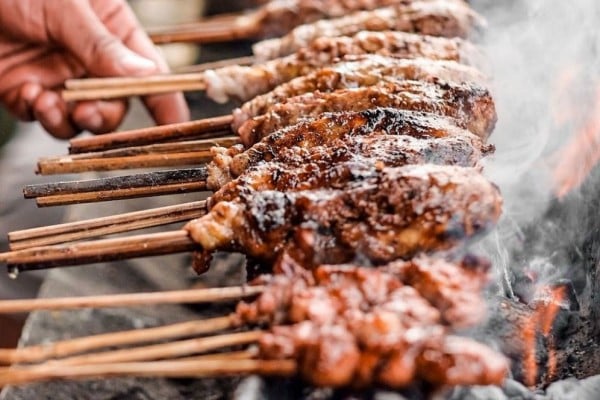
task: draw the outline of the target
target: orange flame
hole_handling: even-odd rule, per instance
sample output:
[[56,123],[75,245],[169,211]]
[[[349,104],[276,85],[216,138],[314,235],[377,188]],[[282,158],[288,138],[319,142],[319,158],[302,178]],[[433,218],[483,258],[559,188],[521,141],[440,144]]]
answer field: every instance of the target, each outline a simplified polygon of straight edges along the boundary
[[[581,127],[563,148],[561,148],[549,158],[553,163],[553,175],[555,187],[554,191],[558,198],[562,198],[581,185],[592,170],[600,161],[600,86],[598,86],[589,115]],[[554,113],[555,123],[562,125],[577,119],[582,110],[578,108],[579,104],[569,104],[564,106]],[[571,74],[568,70],[562,80],[568,83],[572,79]]]
[[525,349],[523,360],[524,383],[530,387],[536,386],[539,369],[536,357],[537,352],[536,343],[536,338],[538,331],[546,340],[548,355],[548,359],[546,367],[546,380],[551,381],[556,377],[557,367],[556,341],[552,331],[553,324],[563,303],[566,298],[566,292],[564,286],[553,287],[545,286],[536,295],[537,300],[531,317],[527,319],[523,327],[523,341]]
[[522,327],[523,331],[524,354],[523,359],[523,363],[524,383],[530,387],[534,387],[537,381],[538,367],[536,357],[537,348],[536,347],[536,328],[537,322],[535,316],[525,322],[525,326]]

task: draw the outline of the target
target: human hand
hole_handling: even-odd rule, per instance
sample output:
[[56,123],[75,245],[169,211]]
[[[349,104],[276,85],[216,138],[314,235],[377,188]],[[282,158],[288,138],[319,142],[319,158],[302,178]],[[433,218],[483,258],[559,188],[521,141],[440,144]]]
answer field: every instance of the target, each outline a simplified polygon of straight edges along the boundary
[[[0,102],[18,118],[28,121],[36,119],[54,136],[65,139],[69,138],[86,129],[94,133],[103,133],[114,130],[122,122],[128,107],[127,100],[105,101],[92,101],[69,104],[64,101],[57,90],[67,79],[91,76],[95,77],[145,75],[169,71],[168,67],[150,40],[140,27],[135,17],[124,0],[0,0]],[[145,106],[158,124],[181,122],[189,119],[189,111],[182,94],[168,94],[143,97]]]

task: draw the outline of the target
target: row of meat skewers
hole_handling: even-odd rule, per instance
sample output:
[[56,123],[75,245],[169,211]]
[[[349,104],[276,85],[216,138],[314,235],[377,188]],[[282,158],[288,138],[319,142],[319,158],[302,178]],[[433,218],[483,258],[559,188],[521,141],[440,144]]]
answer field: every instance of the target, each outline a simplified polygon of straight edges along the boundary
[[[397,40],[384,35],[376,36],[374,32],[385,32],[396,31],[451,38],[465,37],[481,19],[460,1],[453,5],[444,0],[430,1],[410,1],[410,7],[420,5],[426,9],[416,13],[400,9],[387,9],[362,13],[360,22],[353,16],[300,26],[284,38],[272,40],[254,45],[255,61],[265,64],[249,68],[239,67],[224,68],[215,75],[212,71],[206,71],[201,74],[187,74],[138,79],[132,78],[96,79],[68,81],[63,96],[68,100],[90,100],[100,98],[109,98],[179,90],[197,90],[208,88],[209,95],[219,101],[225,101],[228,95],[223,89],[245,100],[258,94],[257,89],[265,90],[264,85],[269,83],[271,88],[289,78],[290,74],[306,73],[308,67],[325,64],[333,59],[350,53],[359,54],[366,52],[399,52],[399,56],[410,55],[410,47],[423,47],[422,52],[437,58],[462,57],[473,62],[480,59],[475,52],[470,54],[470,46],[461,42],[440,45],[433,39],[431,44],[425,43],[422,37],[414,45],[409,38]],[[351,43],[337,38],[359,34],[364,31],[373,32],[361,40],[360,35]],[[245,93],[240,93],[239,81],[244,82]],[[432,46],[438,47],[435,51],[431,51]],[[461,46],[467,47],[463,53]],[[245,83],[249,79],[253,84]]]
[[[486,76],[474,67],[482,64],[476,46],[454,36],[465,37],[483,23],[462,1],[297,2],[308,20],[345,14],[350,6],[372,10],[295,29],[265,58],[291,53],[290,38],[308,40],[326,27],[351,26],[361,14],[378,32],[361,32],[349,38],[332,36],[357,33],[338,28],[292,55],[248,67],[232,66],[202,74],[207,94],[219,102],[233,96],[247,102],[229,116],[172,127],[173,136],[165,135],[165,128],[73,141],[75,156],[40,163],[40,171],[59,171],[48,166],[102,159],[137,157],[144,153],[161,155],[168,166],[168,155],[188,147],[210,159],[208,166],[191,169],[185,179],[169,176],[169,187],[204,179],[193,190],[213,190],[211,198],[186,210],[204,215],[188,223],[183,231],[58,246],[24,248],[0,255],[13,269],[24,270],[105,260],[195,250],[195,270],[205,271],[214,250],[239,251],[272,271],[249,286],[247,296],[259,294],[254,301],[240,303],[233,315],[217,321],[212,331],[254,326],[268,329],[80,356],[70,355],[118,344],[142,344],[146,335],[105,336],[64,343],[41,356],[31,348],[4,353],[5,363],[27,363],[68,356],[49,365],[16,366],[0,374],[0,385],[58,378],[133,374],[143,376],[203,376],[230,373],[299,374],[314,385],[363,387],[377,384],[399,389],[420,380],[435,386],[470,384],[501,384],[509,368],[504,357],[477,341],[456,335],[456,331],[480,323],[486,313],[481,293],[488,280],[489,264],[478,257],[458,255],[465,242],[491,228],[500,217],[502,202],[498,189],[480,174],[480,159],[494,150],[486,141],[497,119]],[[98,195],[96,190],[109,180],[29,187],[29,197],[70,197],[69,203]],[[255,342],[257,350],[207,356],[203,359],[143,363],[150,360],[183,357],[221,347]],[[43,230],[70,240],[86,237],[72,234],[67,226]],[[23,308],[4,301],[0,311],[13,312],[45,306],[28,302]],[[265,16],[261,21],[264,36],[283,34]],[[279,27],[298,25],[292,12],[278,17]],[[201,138],[213,133],[221,138],[209,140],[229,146],[210,149]],[[452,37],[450,39],[386,31],[401,28],[410,32]],[[254,15],[264,15],[280,5],[276,0]],[[118,300],[85,302],[85,306],[118,304]],[[98,80],[79,87],[93,92]],[[151,219],[152,209],[134,217]],[[44,240],[40,230],[28,238]],[[148,221],[125,229],[152,226]],[[23,232],[13,235],[23,241],[28,235]],[[97,220],[98,233],[108,233]],[[60,172],[80,172],[75,166]],[[71,300],[56,303],[63,309]],[[213,339],[220,345],[206,346]],[[193,334],[209,333],[201,328]]]
[[[487,282],[489,263],[470,255],[454,263],[422,256],[409,261],[397,261],[375,269],[347,265],[321,266],[310,273],[289,259],[282,260],[276,267],[295,274],[265,276],[246,289],[246,295],[261,293],[253,302],[240,302],[233,314],[196,323],[179,324],[169,327],[127,332],[120,336],[112,334],[66,341],[55,345],[0,352],[0,362],[29,363],[55,358],[55,376],[65,367],[111,363],[138,362],[152,359],[188,356],[195,351],[207,351],[236,344],[257,343],[258,358],[269,360],[298,359],[300,373],[314,383],[326,386],[349,386],[362,387],[378,383],[393,387],[405,387],[417,377],[441,385],[497,383],[502,380],[507,368],[505,359],[484,346],[470,339],[449,334],[452,329],[468,327],[479,321],[485,313],[485,306],[479,294]],[[272,332],[245,332],[136,348],[83,355],[77,353],[126,344],[139,344],[149,341],[197,335],[243,326],[274,327]],[[0,373],[0,383],[7,383],[9,378],[25,380],[41,367],[35,366],[20,366],[7,373],[4,382]],[[135,304],[113,298],[111,303],[96,301],[82,303],[88,306]],[[193,293],[189,291],[188,301],[211,301],[219,298],[205,296],[190,300]],[[0,308],[2,312],[23,310],[4,303]],[[53,307],[51,299],[39,308],[64,309],[69,306]],[[242,292],[221,295],[222,301]],[[279,373],[290,373],[288,367]],[[200,289],[196,294],[208,294]],[[214,356],[225,358],[228,354]]]

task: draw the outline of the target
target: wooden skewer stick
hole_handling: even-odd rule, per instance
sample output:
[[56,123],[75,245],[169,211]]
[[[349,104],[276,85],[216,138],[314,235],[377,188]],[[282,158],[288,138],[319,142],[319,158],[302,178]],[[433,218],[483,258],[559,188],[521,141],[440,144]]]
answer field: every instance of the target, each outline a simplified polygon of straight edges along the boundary
[[38,172],[43,175],[79,173],[97,171],[110,171],[132,169],[165,167],[184,166],[188,166],[208,163],[213,159],[210,150],[203,150],[195,152],[180,152],[157,154],[146,154],[120,157],[98,158],[94,158],[74,160],[66,158],[54,161],[43,160],[38,163]]
[[278,376],[293,376],[296,372],[296,362],[289,360],[238,360],[234,362],[226,360],[173,361],[126,363],[66,366],[59,368],[54,364],[31,367],[15,367],[0,373],[0,387],[11,385],[20,385],[28,383],[61,379],[83,379],[133,376],[139,377],[172,378],[194,378],[221,377],[233,375],[247,375],[254,374]]
[[46,207],[88,203],[110,201],[145,197],[178,194],[206,191],[206,184],[203,180],[198,182],[176,183],[165,185],[102,191],[60,195],[46,196],[36,198],[37,207]]
[[206,201],[193,202],[122,214],[69,223],[12,232],[8,233],[10,250],[19,250],[29,248],[69,242],[131,231],[185,221],[200,217],[206,213]]
[[92,89],[74,90],[62,90],[62,97],[66,102],[95,100],[125,98],[129,97],[176,92],[197,91],[201,91],[206,89],[206,84],[203,82],[169,82],[161,83],[143,83],[143,84],[120,87]]
[[172,142],[126,147],[103,151],[89,152],[74,154],[55,156],[42,158],[40,161],[45,162],[64,162],[80,160],[103,158],[111,158],[153,154],[164,154],[182,152],[192,152],[209,150],[215,146],[219,146],[228,147],[241,142],[238,136],[225,136],[215,138],[195,140]]
[[187,24],[183,26],[159,28],[148,31],[149,35],[155,44],[178,43],[207,43],[224,42],[245,39],[249,39],[257,35],[259,27],[257,23],[255,13],[227,19],[219,19],[214,21],[206,20],[193,24]]
[[177,73],[163,74],[140,77],[118,77],[96,78],[69,79],[65,83],[65,88],[69,91],[97,89],[136,87],[160,84],[176,84],[199,83],[203,82],[204,76],[202,72],[211,69],[215,69],[233,65],[252,65],[255,61],[254,55],[234,58],[204,63],[180,68]]
[[202,163],[206,163],[212,160],[210,149],[215,146],[230,147],[241,142],[237,136],[212,139],[190,141],[131,147],[98,152],[83,153],[71,155],[43,158],[38,161],[37,173],[44,175],[75,173],[94,171],[108,171],[122,169],[189,165]]
[[65,365],[80,365],[103,364],[121,362],[126,362],[147,361],[176,358],[184,356],[190,356],[224,348],[234,346],[245,345],[257,342],[264,332],[260,331],[249,331],[183,340],[153,345],[130,348],[80,355],[59,360],[54,362],[59,369]]
[[193,30],[197,29],[199,23],[208,28],[215,26],[220,26],[224,24],[230,24],[246,13],[242,12],[235,12],[233,13],[221,13],[216,15],[212,15],[198,20],[185,23],[178,24],[175,26],[171,25],[154,27],[151,31],[163,31],[177,29],[178,31]]
[[258,354],[258,349],[255,347],[251,347],[246,350],[221,353],[204,354],[204,355],[177,358],[177,361],[189,361],[212,360],[240,360],[256,358]]
[[221,301],[228,301],[256,295],[264,291],[264,286],[237,286],[231,287],[180,290],[157,292],[123,294],[75,297],[26,299],[0,301],[0,314],[18,313],[44,310],[47,311],[68,310],[86,308],[126,307],[156,304],[180,304],[209,303]]
[[207,176],[206,168],[202,167],[196,168],[160,171],[147,173],[95,179],[32,185],[26,186],[23,191],[25,198],[32,198],[83,193],[119,190],[154,187],[176,184],[193,183],[206,180]]
[[0,262],[7,263],[10,273],[15,274],[21,271],[27,271],[66,266],[80,265],[87,264],[161,255],[188,252],[198,248],[185,230],[162,233],[150,234],[133,236],[125,238],[107,239],[70,244],[40,247],[4,253],[0,253]]
[[137,345],[141,344],[194,336],[226,330],[233,326],[231,317],[227,316],[204,320],[184,322],[165,326],[108,333],[89,336],[15,349],[0,349],[0,364],[8,365],[22,363],[38,363],[47,360],[61,358],[94,350],[127,345]]
[[70,142],[70,153],[73,154],[97,151],[103,151],[120,148],[186,140],[207,138],[213,138],[227,135],[231,135],[231,124],[234,118],[230,115],[221,116],[183,123],[173,124],[135,130],[111,133],[110,134],[72,139]]
[[113,88],[138,87],[146,85],[169,84],[179,84],[203,82],[204,75],[201,73],[186,73],[184,74],[165,74],[137,77],[118,77],[96,78],[74,79],[66,80],[65,85],[66,89],[71,90],[108,89]]

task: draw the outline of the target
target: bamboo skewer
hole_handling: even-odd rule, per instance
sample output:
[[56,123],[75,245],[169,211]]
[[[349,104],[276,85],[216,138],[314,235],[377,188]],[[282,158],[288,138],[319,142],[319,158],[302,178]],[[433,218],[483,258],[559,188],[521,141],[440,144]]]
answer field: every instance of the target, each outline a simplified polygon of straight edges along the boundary
[[184,322],[165,326],[108,333],[84,337],[15,349],[0,349],[0,364],[8,365],[22,363],[36,363],[52,359],[61,358],[94,350],[105,348],[127,345],[141,344],[181,338],[216,332],[228,329],[233,326],[231,318],[227,316],[204,320]]
[[258,354],[257,347],[251,347],[246,350],[226,352],[224,353],[204,354],[202,355],[177,358],[177,361],[190,361],[213,360],[229,360],[233,361],[240,360],[245,360],[255,358]]
[[206,213],[206,201],[193,202],[104,217],[81,221],[12,232],[8,233],[10,250],[20,250],[28,248],[64,243],[101,236],[126,232],[185,221],[200,217]]
[[176,183],[164,185],[101,191],[59,195],[45,196],[36,198],[37,207],[46,207],[109,201],[120,200],[154,196],[180,194],[196,192],[201,192],[206,190],[206,184],[203,180],[198,182]]
[[105,158],[122,157],[149,154],[166,154],[175,152],[196,151],[210,150],[213,146],[220,146],[227,147],[241,142],[238,136],[223,136],[214,138],[195,140],[170,142],[146,145],[127,147],[123,147],[105,151],[87,152],[72,154],[65,156],[55,156],[42,159],[49,161],[57,161],[66,159],[71,160],[80,160],[98,158]]
[[214,146],[229,147],[240,142],[238,137],[223,137],[223,138],[189,141],[123,148],[99,152],[82,153],[78,154],[44,158],[39,160],[37,173],[44,175],[74,173],[93,171],[105,171],[143,167],[161,167],[205,163],[211,160],[210,149]]
[[216,138],[220,136],[231,135],[231,130],[230,126],[233,120],[231,115],[221,116],[183,123],[119,132],[103,135],[72,139],[70,142],[70,153],[73,154],[97,151],[103,151],[120,148],[186,140],[209,138]]
[[58,379],[83,379],[133,376],[140,377],[171,378],[182,378],[221,377],[231,375],[244,375],[255,374],[279,376],[291,376],[296,373],[296,362],[289,360],[237,360],[233,362],[227,359],[221,360],[212,360],[188,361],[171,361],[124,363],[89,365],[65,366],[58,368],[55,363],[39,366],[22,368],[16,367],[0,373],[0,386],[15,385]]
[[133,236],[125,238],[107,239],[70,244],[40,247],[4,253],[0,253],[0,261],[7,264],[12,274],[24,271],[95,263],[122,260],[126,259],[179,253],[192,251],[198,247],[189,237],[185,230]]
[[62,92],[62,96],[65,101],[78,101],[108,99],[176,92],[203,91],[207,89],[203,72],[210,69],[221,68],[232,65],[252,65],[255,61],[253,55],[231,59],[212,62],[189,67],[184,72],[137,77],[117,77],[73,79],[65,81],[65,88]]
[[23,191],[25,198],[32,198],[61,195],[116,190],[142,188],[174,184],[180,184],[205,180],[207,176],[205,168],[192,168],[190,169],[168,170],[149,173],[136,174],[132,175],[85,180],[44,184],[32,185],[26,186]]
[[65,101],[75,101],[99,99],[105,99],[179,91],[200,91],[206,89],[203,71],[233,65],[251,65],[256,60],[251,56],[230,59],[211,62],[187,67],[185,72],[137,77],[117,77],[73,79],[67,80],[62,95]]
[[208,150],[193,152],[179,152],[159,154],[145,154],[132,156],[101,158],[94,158],[74,160],[67,158],[55,161],[40,161],[38,164],[38,172],[44,175],[58,174],[79,173],[97,171],[108,171],[132,169],[183,166],[188,166],[206,163],[212,160],[211,152]]
[[70,90],[106,89],[113,88],[136,87],[147,85],[197,83],[203,81],[204,74],[200,73],[186,73],[182,74],[166,74],[137,77],[119,77],[97,78],[75,79],[70,79],[65,82],[65,89]]
[[57,366],[74,365],[86,365],[157,360],[177,358],[178,357],[195,355],[232,346],[245,345],[257,342],[264,332],[260,331],[247,331],[220,335],[183,340],[160,344],[115,350],[97,353],[86,354],[62,359],[55,362]]
[[42,207],[90,202],[106,201],[151,196],[192,192],[205,191],[207,174],[205,166],[196,168],[160,171],[115,177],[45,184],[31,185],[24,188],[24,198],[36,198],[38,206]]
[[203,82],[176,82],[172,83],[165,83],[145,84],[137,86],[127,86],[120,88],[117,87],[111,88],[76,90],[62,90],[62,97],[66,102],[79,101],[124,98],[128,97],[139,96],[177,92],[194,91],[202,91],[206,89],[206,84]]
[[224,136],[215,138],[205,139],[162,143],[119,148],[110,150],[72,154],[65,156],[58,156],[43,158],[44,161],[75,160],[80,160],[98,158],[103,158],[122,157],[147,154],[166,154],[175,152],[196,151],[210,150],[213,146],[219,146],[228,147],[241,142],[238,136]]
[[19,313],[37,311],[54,311],[90,308],[126,307],[155,304],[183,304],[206,303],[221,301],[228,301],[256,295],[264,290],[264,286],[236,286],[231,287],[200,289],[194,289],[141,293],[58,298],[42,298],[19,300],[6,300],[0,301],[0,314]]
[[155,44],[180,43],[211,43],[231,41],[245,39],[249,39],[257,35],[259,27],[253,14],[234,16],[228,18],[217,18],[212,21],[207,20],[181,26],[156,28],[148,31],[149,36]]

